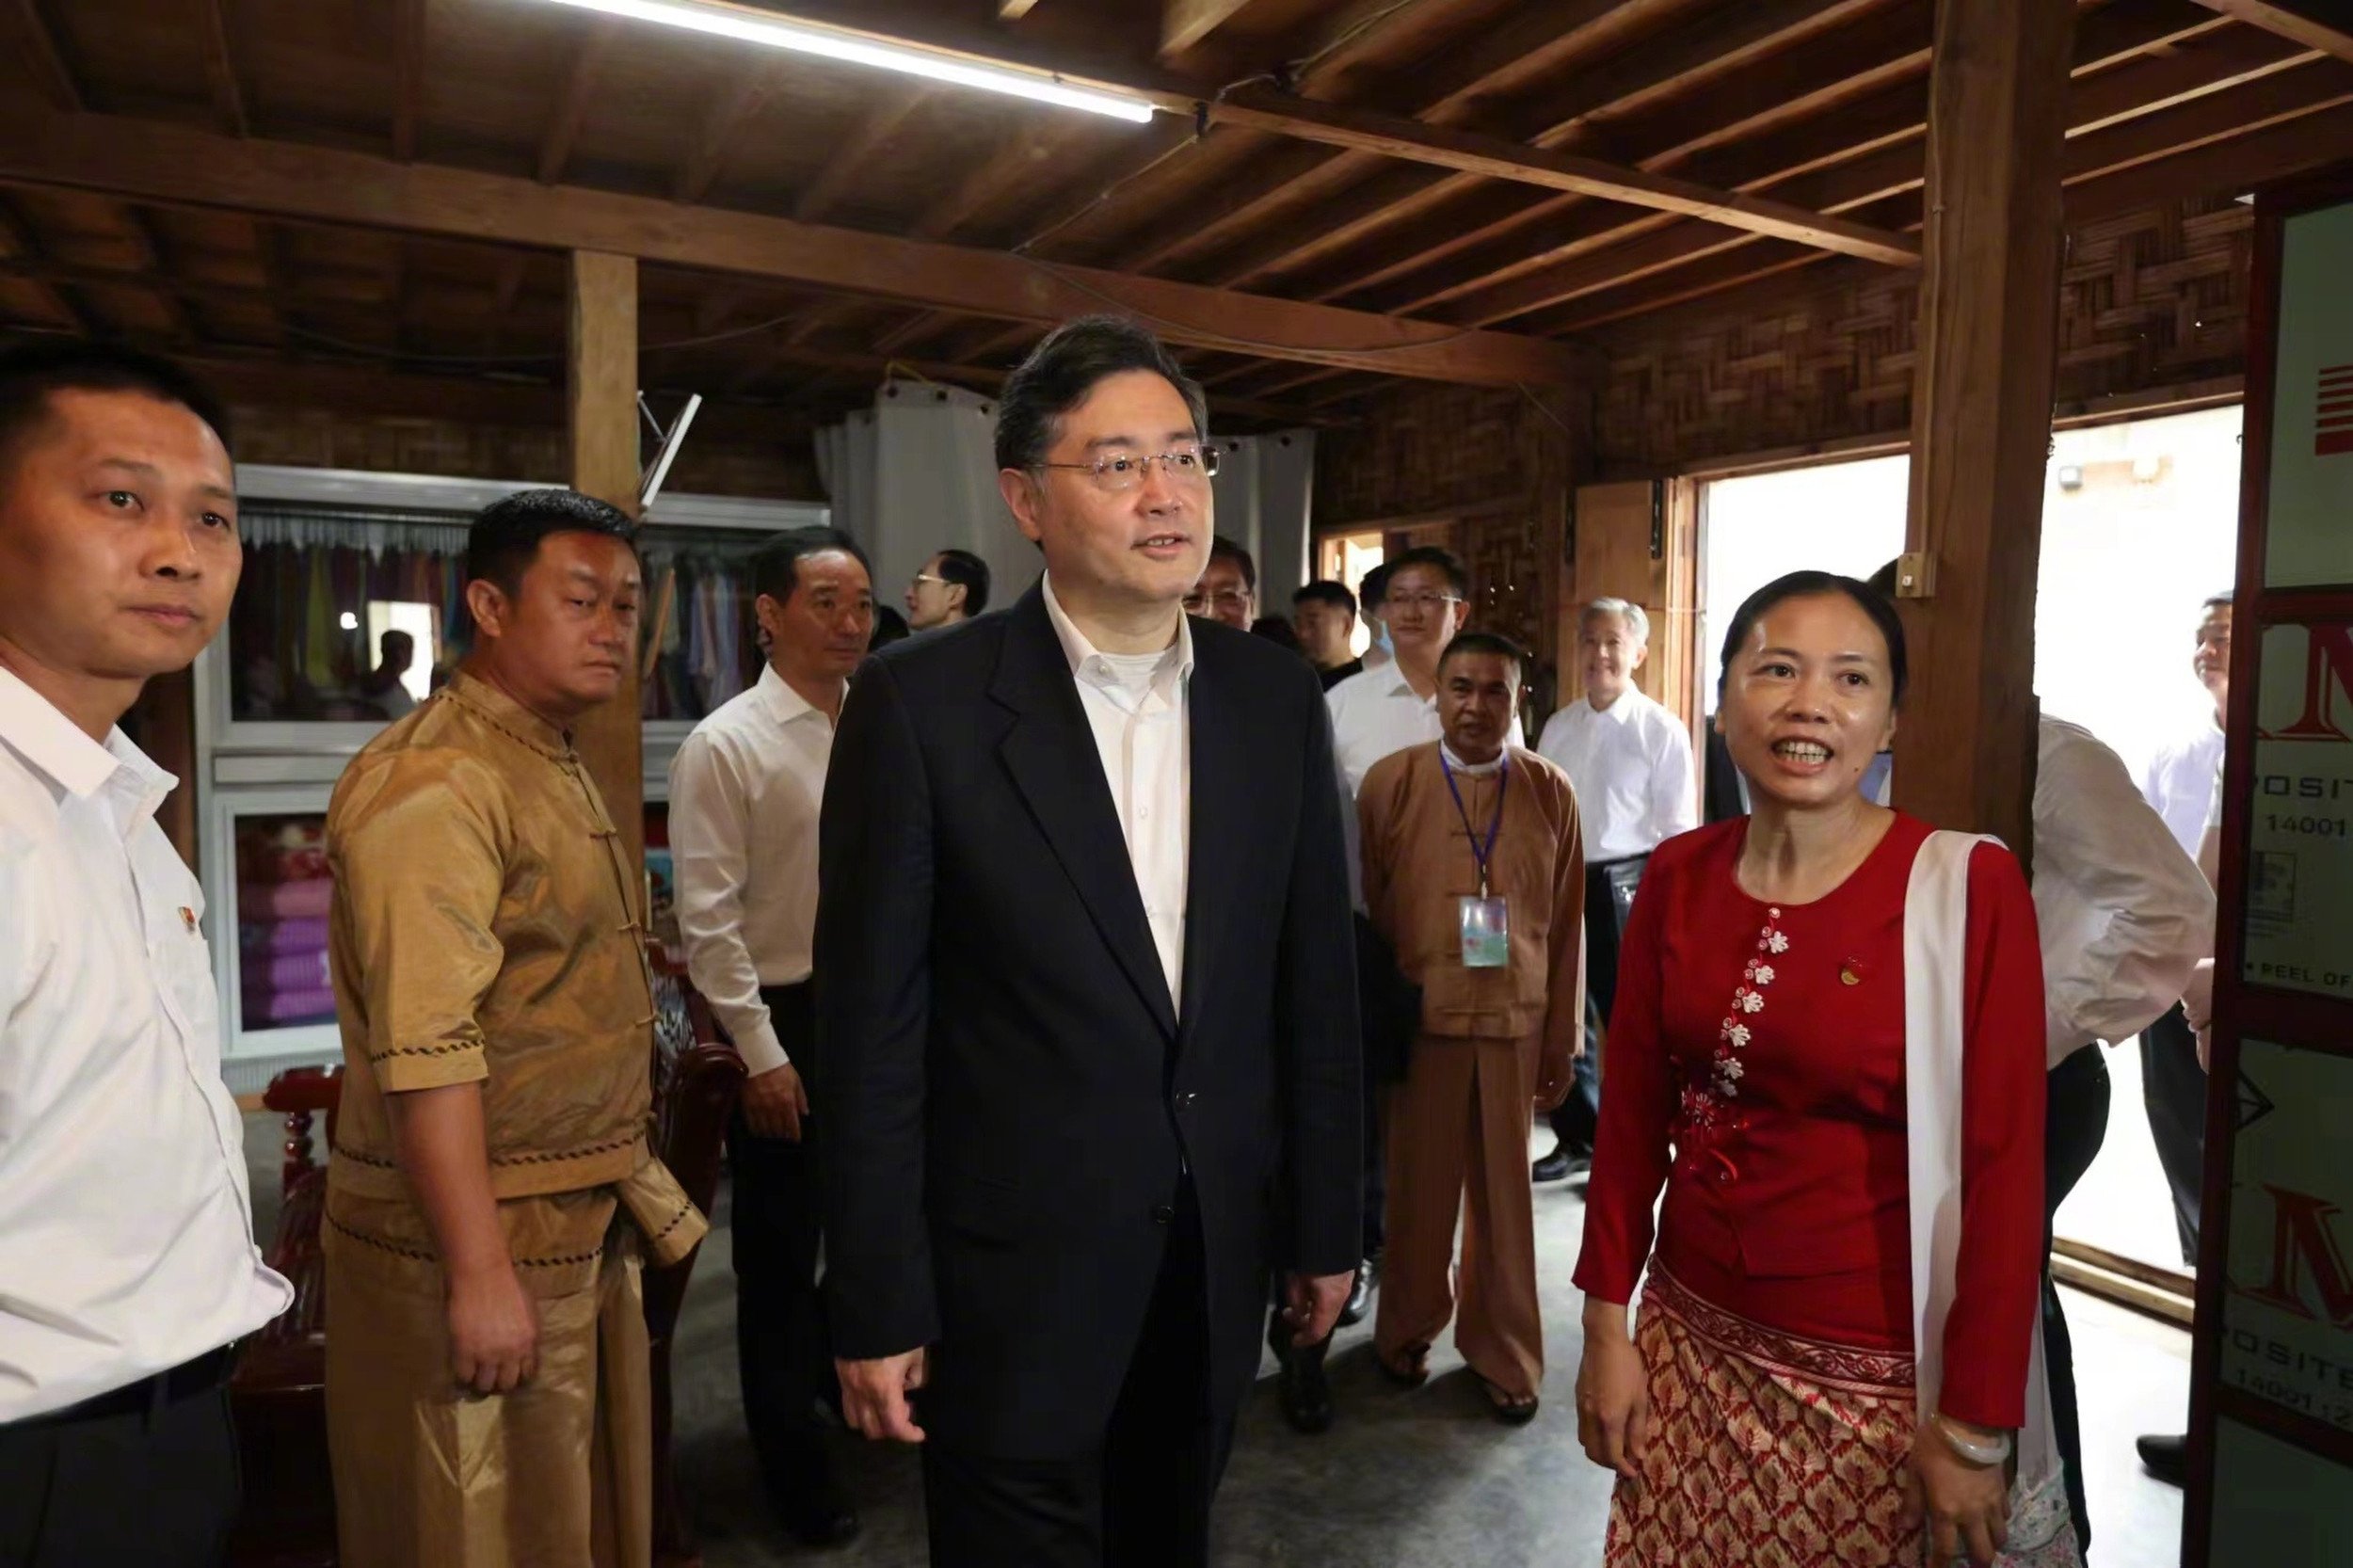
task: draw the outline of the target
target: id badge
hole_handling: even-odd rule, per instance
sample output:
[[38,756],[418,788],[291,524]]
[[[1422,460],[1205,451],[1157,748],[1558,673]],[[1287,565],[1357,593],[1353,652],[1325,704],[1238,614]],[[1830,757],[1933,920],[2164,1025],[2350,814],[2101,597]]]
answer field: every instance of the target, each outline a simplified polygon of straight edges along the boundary
[[1458,899],[1463,963],[1468,968],[1497,968],[1509,966],[1509,928],[1507,900],[1500,897],[1464,896]]

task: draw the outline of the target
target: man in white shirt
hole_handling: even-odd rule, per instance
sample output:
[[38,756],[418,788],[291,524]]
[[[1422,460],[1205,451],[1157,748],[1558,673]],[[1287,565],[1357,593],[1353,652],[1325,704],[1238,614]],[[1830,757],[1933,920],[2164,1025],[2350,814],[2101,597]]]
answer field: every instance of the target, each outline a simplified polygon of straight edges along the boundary
[[815,1406],[834,1397],[831,1353],[817,1287],[821,1201],[805,1072],[813,1041],[812,944],[818,900],[818,821],[835,728],[852,674],[866,652],[874,609],[867,558],[846,534],[811,526],[778,535],[753,557],[755,609],[769,648],[760,680],[699,723],[672,762],[668,825],[678,883],[678,915],[692,980],[735,1044],[750,1073],[731,1137],[733,1259],[738,1282],[737,1329],[743,1405],[772,1504],[795,1535],[811,1545],[840,1544],[856,1535],[859,1519],[835,1481]]
[[[1393,642],[1394,661],[1348,679],[1325,694],[1333,723],[1336,750],[1351,804],[1371,766],[1392,753],[1440,739],[1444,730],[1436,703],[1438,660],[1468,617],[1468,576],[1458,557],[1442,548],[1425,545],[1407,552],[1391,563],[1381,610]],[[1514,713],[1508,744],[1525,744],[1519,717]]]
[[1257,617],[1255,558],[1247,549],[1234,540],[1219,535],[1212,539],[1209,555],[1202,576],[1182,601],[1186,614],[1213,620],[1244,632],[1250,631]]
[[[1605,597],[1585,605],[1579,616],[1578,654],[1583,694],[1550,717],[1537,750],[1567,773],[1576,791],[1583,836],[1589,1018],[1607,1030],[1614,996],[1620,943],[1647,856],[1664,840],[1699,825],[1693,750],[1684,724],[1633,683],[1648,653],[1649,618],[1640,604]],[[1550,1117],[1557,1146],[1532,1165],[1535,1181],[1561,1180],[1591,1164],[1598,1111],[1596,1055],[1590,1045],[1576,1062],[1576,1085]]]
[[226,1388],[232,1342],[283,1311],[293,1294],[254,1247],[239,1116],[220,1077],[217,1009],[198,885],[153,819],[175,781],[116,728],[150,678],[187,668],[224,619],[241,571],[233,473],[220,408],[177,367],[120,347],[56,342],[0,355],[0,1561],[50,1564],[217,1564],[237,1506],[237,1461]]
[[904,597],[909,632],[935,631],[961,623],[985,612],[992,577],[986,561],[963,549],[947,548],[936,554],[913,580]]

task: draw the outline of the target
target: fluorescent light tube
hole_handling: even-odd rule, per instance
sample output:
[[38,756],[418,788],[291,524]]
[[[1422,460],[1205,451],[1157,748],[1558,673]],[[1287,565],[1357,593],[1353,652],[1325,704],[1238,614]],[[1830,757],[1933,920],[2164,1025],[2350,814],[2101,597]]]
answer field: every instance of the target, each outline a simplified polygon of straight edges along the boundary
[[717,0],[546,0],[554,4],[887,70],[1143,123],[1151,120],[1155,105],[1144,100],[1067,84],[1050,73],[994,64],[952,53],[798,20]]

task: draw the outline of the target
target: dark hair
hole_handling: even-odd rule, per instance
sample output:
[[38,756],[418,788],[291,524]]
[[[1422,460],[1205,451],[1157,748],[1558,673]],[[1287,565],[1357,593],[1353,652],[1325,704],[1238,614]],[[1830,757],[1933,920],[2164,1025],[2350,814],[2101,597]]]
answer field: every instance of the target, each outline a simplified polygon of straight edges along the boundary
[[1421,566],[1433,568],[1443,574],[1458,596],[1467,599],[1470,591],[1469,579],[1461,560],[1452,552],[1439,546],[1421,546],[1407,551],[1395,559],[1385,564],[1389,576],[1384,583],[1384,598],[1388,582],[1392,582],[1397,574],[1411,567]]
[[1167,348],[1153,334],[1130,320],[1103,313],[1078,318],[1048,332],[1006,381],[1000,391],[994,454],[1000,469],[1029,470],[1043,462],[1055,436],[1055,421],[1083,401],[1097,382],[1114,375],[1140,370],[1159,375],[1172,384],[1188,405],[1197,440],[1207,440],[1208,422],[1205,396],[1199,385],[1186,375]]
[[2231,607],[2233,603],[2234,590],[2227,589],[2204,599],[2201,608],[2208,610],[2220,607]]
[[1449,662],[1460,655],[1487,654],[1506,658],[1524,673],[1531,663],[1529,654],[1513,640],[1502,634],[1484,631],[1466,631],[1457,635],[1447,645],[1437,666],[1442,672]]
[[911,635],[909,624],[903,614],[891,606],[877,603],[873,612],[873,624],[869,646],[870,652],[905,639]]
[[961,549],[946,547],[936,554],[937,575],[944,584],[965,587],[966,593],[962,610],[968,616],[977,616],[984,611],[989,596],[992,576],[987,563],[978,555]]
[[780,605],[788,602],[798,582],[798,562],[808,555],[837,551],[847,553],[872,575],[869,560],[860,546],[841,530],[823,525],[810,525],[780,532],[760,546],[750,560],[754,594],[768,597]]
[[1208,561],[1230,560],[1238,566],[1247,589],[1255,596],[1257,586],[1257,579],[1255,560],[1251,552],[1238,542],[1223,535],[1213,536]]
[[1330,580],[1318,580],[1305,584],[1293,593],[1292,601],[1295,607],[1310,602],[1321,602],[1342,610],[1353,617],[1357,612],[1357,599],[1342,583]]
[[[1792,599],[1831,595],[1843,595],[1864,611],[1878,626],[1888,650],[1892,687],[1891,707],[1900,708],[1908,686],[1908,662],[1905,635],[1894,600],[1872,584],[1821,570],[1800,570],[1775,580],[1745,599],[1732,618],[1721,652],[1719,689],[1720,702],[1727,683],[1731,662],[1758,621],[1769,611]],[[1892,576],[1893,562],[1881,571]]]
[[0,461],[11,457],[17,448],[50,414],[51,395],[62,392],[130,392],[185,408],[210,427],[226,451],[232,447],[227,408],[194,376],[169,360],[120,344],[72,338],[33,342],[0,352]]
[[1359,586],[1362,607],[1368,611],[1382,606],[1385,601],[1387,585],[1394,569],[1393,565],[1385,561],[1370,568],[1361,577]]
[[1305,651],[1295,631],[1287,619],[1279,616],[1261,616],[1254,622],[1250,630],[1252,634],[1282,646],[1293,653],[1305,656]]
[[551,488],[514,492],[482,510],[470,526],[465,562],[466,579],[490,581],[510,596],[520,593],[521,580],[548,536],[560,533],[585,533],[616,537],[635,549],[635,528],[626,515],[609,504],[570,489]]

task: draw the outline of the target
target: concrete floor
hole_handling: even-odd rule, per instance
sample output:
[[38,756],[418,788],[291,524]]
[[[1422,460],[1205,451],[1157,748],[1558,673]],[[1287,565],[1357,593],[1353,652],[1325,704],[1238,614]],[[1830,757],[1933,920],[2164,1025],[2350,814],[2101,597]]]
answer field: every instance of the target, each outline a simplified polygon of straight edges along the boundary
[[[1449,1343],[1433,1352],[1432,1383],[1409,1393],[1385,1383],[1372,1364],[1369,1324],[1342,1332],[1331,1366],[1339,1422],[1323,1437],[1301,1438],[1280,1420],[1271,1358],[1244,1420],[1218,1507],[1215,1561],[1223,1568],[1598,1568],[1610,1479],[1585,1460],[1576,1442],[1573,1399],[1581,1299],[1570,1281],[1583,1224],[1582,1190],[1573,1183],[1538,1189],[1537,1239],[1550,1365],[1541,1416],[1523,1430],[1496,1423]],[[736,1383],[733,1282],[723,1197],[719,1224],[698,1259],[678,1341],[676,1415],[681,1487],[697,1523],[708,1568],[755,1568],[822,1560],[844,1568],[916,1568],[925,1560],[918,1469],[912,1454],[841,1438],[842,1474],[864,1515],[864,1534],[847,1549],[820,1555],[800,1547],[770,1518],[742,1427]],[[2136,1433],[2182,1428],[2187,1400],[2188,1335],[2091,1298],[2066,1293],[2077,1350],[2096,1568],[2176,1568],[2182,1495],[2144,1475],[2131,1448]],[[248,1116],[246,1142],[262,1234],[275,1223],[280,1130],[276,1117]]]

